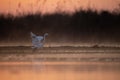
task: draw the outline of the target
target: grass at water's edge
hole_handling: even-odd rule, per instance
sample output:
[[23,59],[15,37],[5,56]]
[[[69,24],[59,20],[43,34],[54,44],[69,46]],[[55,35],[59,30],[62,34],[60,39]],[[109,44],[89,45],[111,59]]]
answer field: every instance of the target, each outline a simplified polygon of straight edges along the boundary
[[76,47],[68,46],[52,47],[44,47],[33,52],[32,48],[30,47],[32,46],[3,46],[5,47],[0,47],[0,62],[13,62],[17,61],[18,62],[23,62],[21,61],[25,62],[38,61],[46,62],[45,61],[55,62],[57,61],[62,62],[60,61],[69,62],[74,62],[72,61],[79,62],[120,62],[120,48],[118,47]]

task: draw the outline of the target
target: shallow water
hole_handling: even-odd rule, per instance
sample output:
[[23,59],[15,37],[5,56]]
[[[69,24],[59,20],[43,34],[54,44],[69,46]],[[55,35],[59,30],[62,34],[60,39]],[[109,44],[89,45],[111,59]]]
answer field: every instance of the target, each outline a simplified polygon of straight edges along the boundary
[[118,62],[0,62],[0,80],[120,80],[120,63]]
[[0,80],[120,80],[120,48],[83,48],[75,47],[49,48],[45,48],[35,51],[37,52],[32,52],[31,48],[29,47],[1,47],[0,50]]
[[0,62],[7,61],[23,61],[21,62],[28,61],[56,61],[82,61],[91,62],[89,61],[96,62],[101,62],[99,61],[106,62],[120,62],[120,48],[108,47],[96,47],[98,48],[90,47],[68,47],[70,46],[66,47],[46,47],[39,49],[35,50],[37,51],[32,51],[31,47],[27,46],[16,47],[16,46],[14,47],[10,46],[12,47],[5,46],[7,47],[0,47]]

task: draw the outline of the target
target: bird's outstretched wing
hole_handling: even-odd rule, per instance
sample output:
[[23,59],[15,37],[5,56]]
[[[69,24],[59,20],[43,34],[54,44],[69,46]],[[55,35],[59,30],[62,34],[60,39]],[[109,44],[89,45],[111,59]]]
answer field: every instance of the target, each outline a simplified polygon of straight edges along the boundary
[[32,33],[30,33],[32,38],[35,38],[37,36],[35,34],[31,32]]

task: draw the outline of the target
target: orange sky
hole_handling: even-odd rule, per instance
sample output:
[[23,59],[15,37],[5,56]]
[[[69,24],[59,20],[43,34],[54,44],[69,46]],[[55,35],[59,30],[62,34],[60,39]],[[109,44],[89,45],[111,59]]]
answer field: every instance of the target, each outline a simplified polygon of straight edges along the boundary
[[63,12],[67,12],[70,13],[80,9],[81,7],[84,8],[90,7],[94,8],[98,10],[104,9],[111,10],[116,9],[114,8],[118,7],[118,2],[119,4],[120,0],[0,0],[0,13],[9,13],[16,14],[20,13],[33,12],[33,13],[38,11],[42,13],[42,14],[47,13],[53,13],[57,11]]

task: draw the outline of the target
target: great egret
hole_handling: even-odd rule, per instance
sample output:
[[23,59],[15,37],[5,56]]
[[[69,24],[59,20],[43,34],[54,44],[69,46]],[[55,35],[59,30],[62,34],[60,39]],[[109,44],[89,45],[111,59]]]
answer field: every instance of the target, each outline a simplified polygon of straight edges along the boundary
[[48,34],[49,33],[45,33],[44,36],[38,36],[31,32],[30,34],[31,34],[32,41],[33,47],[31,48],[35,49],[38,48],[42,48],[44,44],[45,40],[45,38]]

